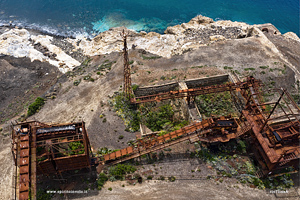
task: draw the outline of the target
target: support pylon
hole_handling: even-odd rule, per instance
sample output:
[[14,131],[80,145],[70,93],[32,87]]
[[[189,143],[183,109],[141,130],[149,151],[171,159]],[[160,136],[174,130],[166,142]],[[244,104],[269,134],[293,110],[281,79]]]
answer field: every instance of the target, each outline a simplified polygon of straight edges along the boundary
[[124,46],[123,52],[124,60],[124,85],[123,90],[126,96],[126,97],[130,99],[131,97],[132,90],[131,89],[131,76],[129,62],[128,54],[127,49],[127,38],[128,34],[126,34],[124,28],[123,31],[121,34],[122,38],[123,38]]

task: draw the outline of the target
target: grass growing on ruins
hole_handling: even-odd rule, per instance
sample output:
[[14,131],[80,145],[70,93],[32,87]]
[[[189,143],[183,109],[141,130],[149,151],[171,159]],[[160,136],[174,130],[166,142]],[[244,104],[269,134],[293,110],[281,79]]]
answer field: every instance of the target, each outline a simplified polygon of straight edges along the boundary
[[231,98],[230,92],[226,91],[227,92],[216,93],[201,95],[197,96],[195,100],[201,114],[202,114],[206,117],[210,117],[212,115],[221,116],[225,116],[236,112],[235,109],[233,102]]
[[141,105],[138,110],[136,105],[130,104],[130,100],[124,96],[124,93],[117,93],[114,97],[110,103],[113,107],[118,116],[122,118],[126,126],[126,130],[133,132],[138,131],[140,127],[139,128],[140,123],[144,124],[150,129],[155,132],[156,131],[166,130],[166,132],[169,132],[180,129],[181,127],[185,126],[189,123],[183,120],[179,120],[175,119],[173,109],[171,105],[169,104],[162,105],[157,107],[151,104],[147,104]]

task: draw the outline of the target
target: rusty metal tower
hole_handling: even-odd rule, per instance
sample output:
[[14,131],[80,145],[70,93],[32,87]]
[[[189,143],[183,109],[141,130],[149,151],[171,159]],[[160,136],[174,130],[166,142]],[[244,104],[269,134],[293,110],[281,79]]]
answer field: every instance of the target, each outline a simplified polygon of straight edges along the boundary
[[128,34],[126,34],[124,28],[123,31],[121,34],[122,38],[123,38],[124,46],[123,52],[124,60],[124,85],[123,90],[126,96],[126,97],[131,98],[131,76],[129,62],[128,54],[127,49],[127,38]]

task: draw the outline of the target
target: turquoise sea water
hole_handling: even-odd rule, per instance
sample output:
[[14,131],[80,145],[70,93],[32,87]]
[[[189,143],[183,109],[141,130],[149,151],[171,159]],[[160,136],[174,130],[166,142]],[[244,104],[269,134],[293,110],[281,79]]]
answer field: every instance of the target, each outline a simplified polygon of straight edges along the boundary
[[290,31],[295,32],[299,37],[299,0],[211,0],[207,1],[201,0],[100,0],[65,0],[61,1],[57,0],[0,0],[0,25],[6,24],[10,22],[14,25],[33,28],[54,34],[66,36],[87,35],[91,37],[112,27],[123,26],[139,31],[154,31],[162,33],[168,26],[187,22],[192,18],[199,14],[213,18],[215,20],[228,20],[245,22],[251,24],[272,23],[283,33]]

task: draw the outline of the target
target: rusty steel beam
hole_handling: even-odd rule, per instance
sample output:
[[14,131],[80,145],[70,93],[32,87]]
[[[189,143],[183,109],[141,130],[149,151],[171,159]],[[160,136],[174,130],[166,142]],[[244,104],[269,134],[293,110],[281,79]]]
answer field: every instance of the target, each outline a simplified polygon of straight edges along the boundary
[[237,88],[242,89],[246,89],[255,82],[255,85],[259,85],[261,81],[254,79],[250,79],[248,80],[243,82],[233,83],[221,84],[223,85],[210,86],[202,87],[194,89],[187,89],[183,90],[173,91],[162,93],[144,96],[139,97],[131,98],[131,103],[136,104],[159,101],[170,99],[180,98],[189,97],[194,97],[199,95],[215,93],[230,91],[236,90]]
[[129,34],[126,34],[124,28],[123,31],[121,34],[121,35],[123,39],[124,49],[123,47],[124,64],[124,87],[123,89],[126,96],[129,100],[131,97],[132,92],[131,89],[131,77],[129,61],[127,49],[127,35]]

